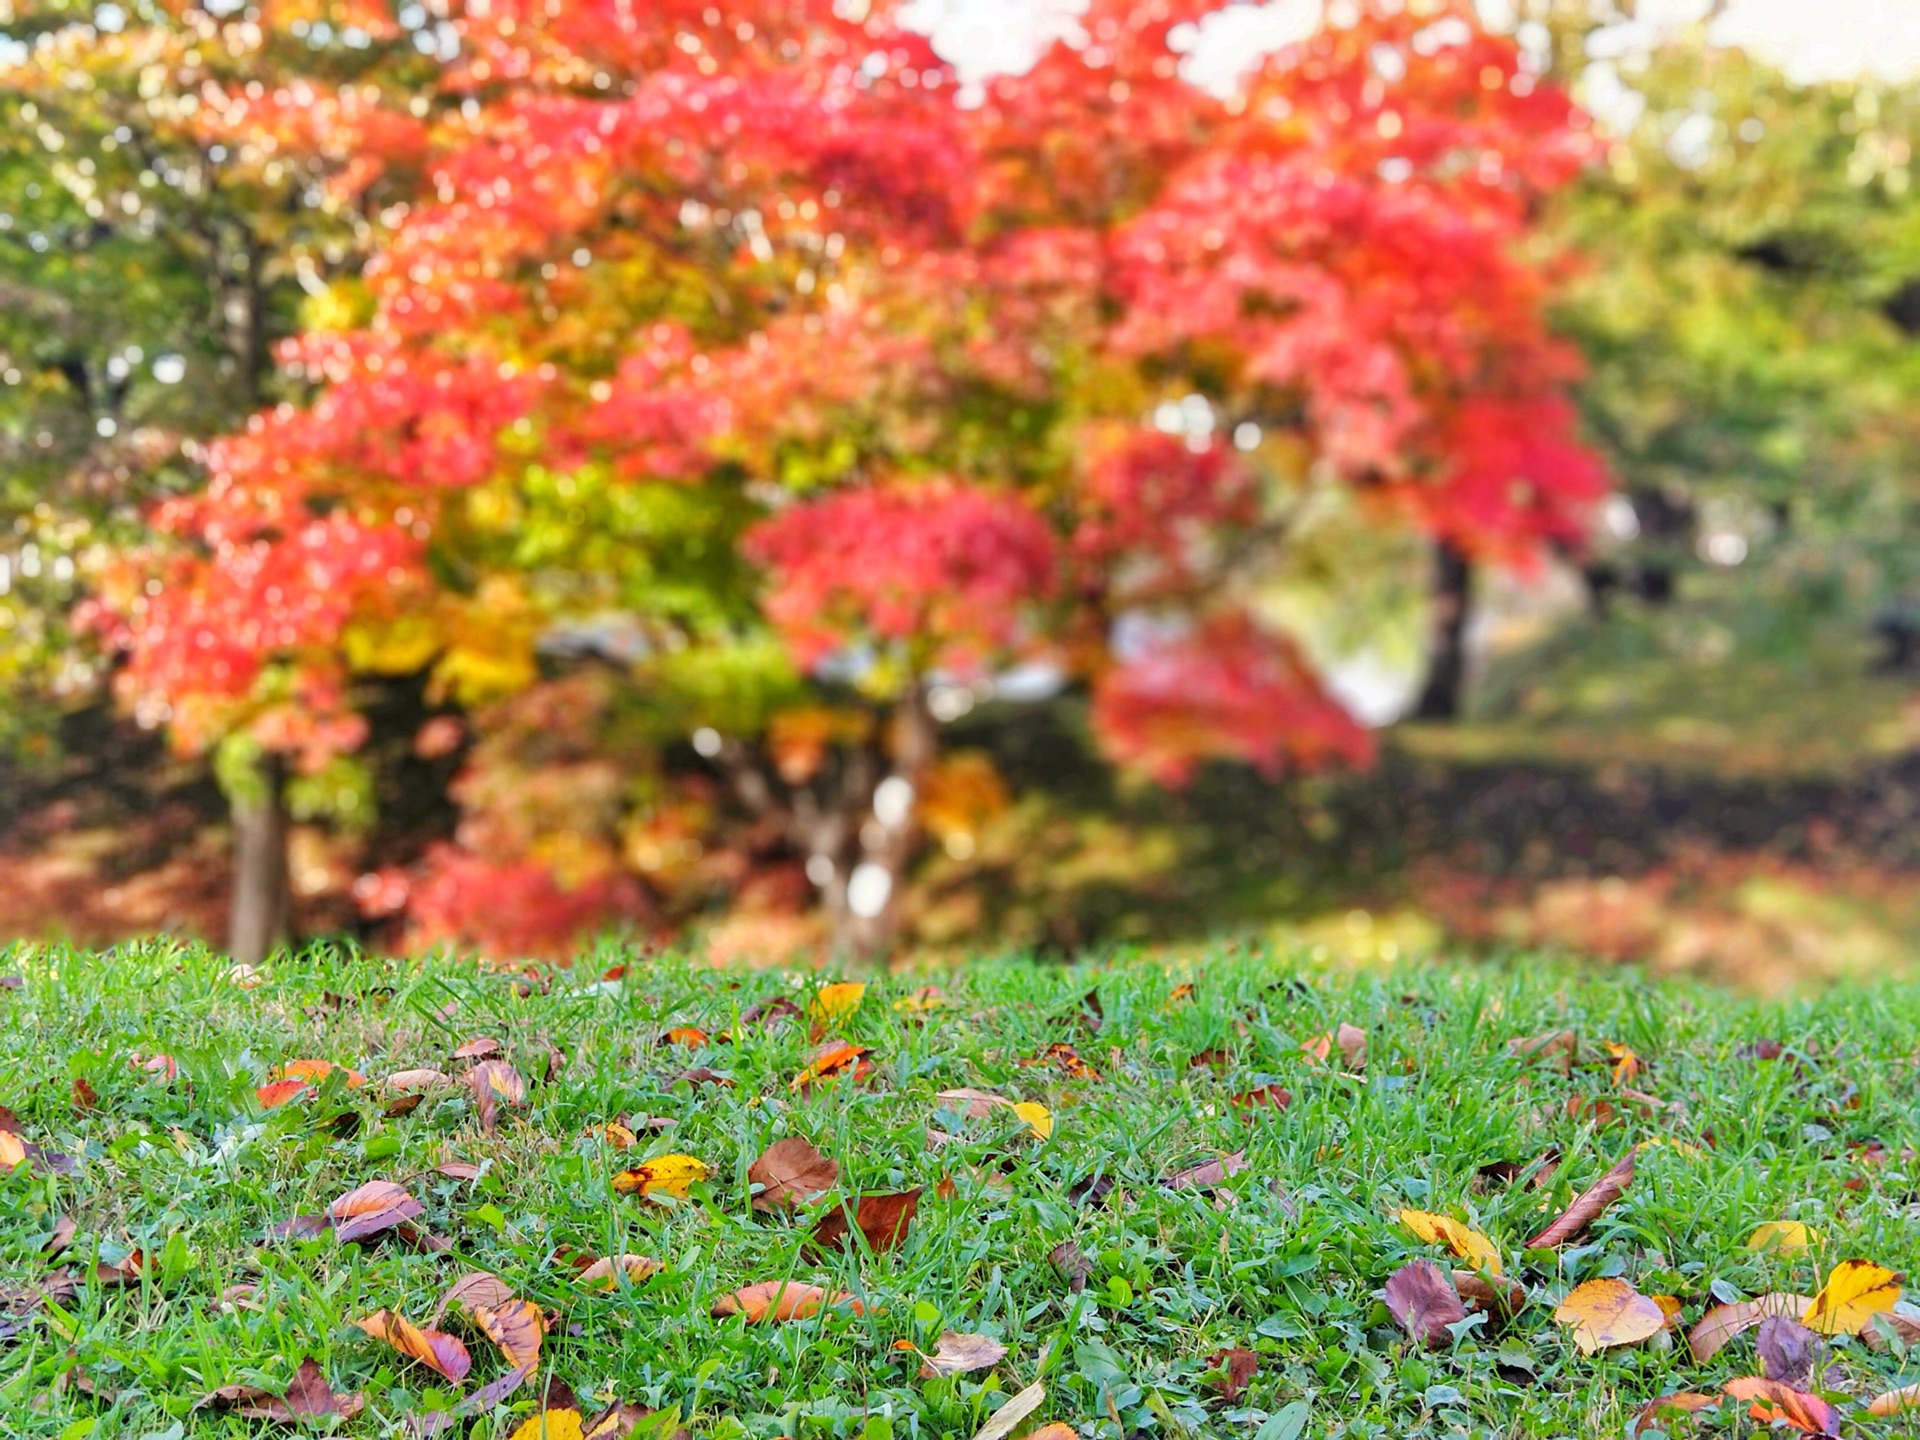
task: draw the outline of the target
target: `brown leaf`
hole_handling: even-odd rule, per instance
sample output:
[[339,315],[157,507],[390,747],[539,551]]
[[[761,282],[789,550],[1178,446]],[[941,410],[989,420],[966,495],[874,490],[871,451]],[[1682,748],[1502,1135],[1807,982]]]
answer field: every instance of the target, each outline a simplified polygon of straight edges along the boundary
[[1626,1155],[1589,1188],[1576,1196],[1561,1216],[1525,1244],[1528,1249],[1557,1247],[1578,1235],[1606,1208],[1617,1199],[1634,1175],[1636,1153],[1630,1150]]
[[663,1268],[662,1263],[639,1254],[623,1254],[591,1260],[581,1266],[577,1279],[580,1284],[589,1288],[612,1290],[617,1287],[623,1275],[627,1284],[640,1284]]
[[1384,1300],[1389,1312],[1413,1341],[1429,1348],[1443,1348],[1452,1343],[1453,1335],[1448,1327],[1464,1319],[1467,1311],[1449,1277],[1432,1261],[1418,1260],[1404,1265],[1389,1278],[1384,1290]]
[[916,1187],[905,1192],[860,1195],[856,1205],[843,1204],[825,1214],[813,1228],[810,1244],[817,1250],[849,1247],[852,1231],[857,1229],[875,1254],[886,1253],[901,1244],[916,1213],[922,1188]]
[[107,1287],[122,1287],[138,1283],[146,1269],[147,1262],[143,1250],[135,1249],[117,1264],[102,1262],[95,1265],[93,1275],[95,1283]]
[[221,1387],[195,1403],[194,1409],[211,1408],[243,1418],[290,1423],[304,1418],[336,1416],[347,1419],[357,1415],[364,1406],[364,1399],[358,1393],[338,1397],[331,1390],[319,1365],[311,1357],[302,1361],[284,1396],[253,1386],[233,1385]]
[[[1021,1422],[1043,1403],[1046,1394],[1044,1383],[1037,1381],[1007,1399],[980,1430],[974,1435],[973,1440],[1005,1440]],[[1057,1428],[1050,1425],[1031,1433],[1027,1440],[1057,1440]],[[1046,1434],[1049,1430],[1056,1431],[1054,1435]]]
[[501,1103],[516,1105],[524,1103],[526,1096],[525,1083],[514,1068],[504,1060],[487,1059],[474,1066],[466,1075],[466,1082],[474,1094],[482,1130],[490,1132],[497,1128],[498,1108]]
[[1737,1400],[1750,1401],[1749,1417],[1770,1425],[1783,1422],[1806,1434],[1818,1436],[1837,1436],[1839,1432],[1839,1415],[1832,1405],[1820,1397],[1794,1388],[1775,1380],[1758,1377],[1744,1377],[1728,1382],[1724,1392]]
[[268,1239],[283,1239],[287,1238],[304,1239],[313,1238],[326,1233],[332,1226],[330,1215],[322,1214],[298,1214],[288,1220],[269,1225],[264,1233]]
[[750,1323],[769,1321],[783,1322],[809,1318],[826,1306],[845,1304],[857,1315],[865,1309],[856,1298],[844,1291],[833,1295],[817,1285],[774,1281],[749,1285],[716,1301],[711,1312],[716,1318],[744,1313]]
[[1673,1413],[1693,1414],[1719,1405],[1721,1396],[1688,1391],[1673,1393],[1658,1397],[1641,1408],[1628,1426],[1627,1440],[1637,1440],[1643,1431],[1657,1429],[1664,1433],[1672,1433],[1666,1417]]
[[958,1113],[968,1120],[979,1120],[987,1118],[1000,1108],[1010,1103],[1002,1096],[969,1087],[962,1087],[940,1091],[937,1098],[944,1102],[961,1102],[942,1104],[941,1109]]
[[1366,1030],[1343,1021],[1334,1031],[1334,1041],[1341,1051],[1347,1070],[1358,1071],[1365,1069],[1368,1053],[1368,1039]]
[[460,1276],[443,1292],[436,1305],[431,1323],[436,1327],[440,1325],[448,1310],[456,1305],[467,1311],[483,1306],[503,1306],[513,1298],[513,1291],[504,1280],[488,1272],[474,1271]]
[[509,1364],[516,1368],[531,1368],[537,1363],[545,1330],[544,1319],[538,1306],[526,1299],[511,1299],[498,1306],[474,1304],[468,1308],[473,1321],[495,1345]]
[[77,1234],[77,1224],[70,1215],[60,1214],[55,1220],[51,1231],[40,1247],[40,1253],[49,1257],[56,1256],[69,1248]]
[[1756,1349],[1765,1378],[1803,1389],[1809,1385],[1825,1348],[1824,1342],[1812,1331],[1793,1318],[1783,1315],[1771,1315],[1761,1321],[1756,1338]]
[[722,1088],[734,1088],[735,1082],[731,1077],[710,1067],[701,1066],[688,1069],[675,1076],[669,1083],[675,1085],[683,1083],[693,1086],[704,1085],[711,1085]]
[[919,1378],[928,1379],[963,1374],[993,1366],[1005,1357],[1008,1348],[1002,1343],[984,1335],[962,1333],[949,1330],[941,1334],[935,1353],[924,1357]]
[[1045,1064],[1050,1064],[1064,1071],[1074,1078],[1089,1081],[1099,1081],[1100,1075],[1081,1058],[1073,1046],[1062,1042],[1056,1042],[1047,1046],[1041,1054],[1031,1058],[1018,1061],[1020,1065],[1029,1067]]
[[1049,1253],[1049,1259],[1056,1271],[1068,1282],[1069,1290],[1075,1294],[1084,1292],[1087,1278],[1093,1271],[1093,1263],[1076,1244],[1070,1240],[1059,1242]]
[[71,1083],[71,1105],[76,1114],[88,1114],[98,1110],[98,1095],[94,1088],[85,1077],[76,1076]]
[[1735,1337],[1773,1314],[1800,1317],[1811,1303],[1809,1297],[1783,1292],[1773,1292],[1754,1299],[1716,1306],[1708,1311],[1689,1333],[1687,1343],[1696,1362],[1705,1363]]
[[1258,1356],[1250,1350],[1238,1347],[1219,1351],[1210,1356],[1207,1363],[1210,1369],[1224,1371],[1220,1377],[1209,1382],[1228,1403],[1238,1400],[1259,1368]]
[[748,1168],[748,1181],[761,1187],[751,1200],[752,1208],[763,1213],[791,1208],[813,1196],[828,1191],[837,1183],[840,1168],[836,1162],[825,1157],[805,1138],[794,1136],[775,1141]]
[[1462,1298],[1472,1306],[1503,1318],[1510,1318],[1526,1306],[1529,1298],[1525,1287],[1520,1281],[1487,1276],[1475,1270],[1456,1269],[1450,1272],[1455,1288]]
[[1202,1162],[1176,1172],[1159,1182],[1170,1189],[1210,1189],[1223,1183],[1227,1178],[1248,1168],[1244,1148],[1211,1161]]
[[440,1331],[417,1327],[395,1313],[383,1309],[355,1323],[365,1333],[388,1344],[401,1353],[455,1382],[462,1380],[471,1369],[471,1358],[465,1346],[458,1338]]
[[343,1243],[361,1240],[380,1234],[424,1213],[424,1207],[401,1186],[389,1181],[371,1181],[341,1196],[327,1210],[337,1239]]
[[475,1061],[504,1056],[504,1048],[498,1040],[486,1037],[479,1037],[465,1042],[453,1051],[454,1058]]
[[434,1167],[437,1172],[449,1178],[466,1181],[471,1181],[480,1178],[483,1167],[473,1162],[449,1161]]
[[1577,1046],[1577,1033],[1570,1029],[1563,1029],[1534,1036],[1510,1040],[1507,1047],[1509,1054],[1526,1061],[1547,1060],[1563,1075],[1570,1073]]
[[1255,1109],[1265,1107],[1282,1110],[1290,1106],[1293,1097],[1288,1090],[1277,1084],[1270,1084],[1259,1088],[1233,1095],[1230,1102],[1237,1107]]

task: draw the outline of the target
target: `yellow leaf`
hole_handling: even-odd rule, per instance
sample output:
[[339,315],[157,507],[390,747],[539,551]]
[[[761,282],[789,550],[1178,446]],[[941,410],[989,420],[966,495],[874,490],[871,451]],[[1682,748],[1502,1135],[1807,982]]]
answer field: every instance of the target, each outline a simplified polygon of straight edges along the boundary
[[1418,1210],[1402,1209],[1398,1218],[1416,1237],[1428,1243],[1444,1244],[1454,1254],[1466,1260],[1475,1268],[1496,1276],[1503,1274],[1501,1255],[1498,1249],[1486,1235],[1446,1216]]
[[531,1368],[538,1358],[545,1329],[544,1319],[538,1306],[528,1300],[514,1299],[498,1307],[475,1305],[470,1312],[474,1321],[500,1351],[512,1368]]
[[837,1022],[852,1014],[860,1006],[867,986],[861,982],[843,982],[826,985],[816,995],[809,1009],[809,1019],[829,1024]]
[[697,1158],[682,1154],[670,1154],[655,1158],[636,1168],[620,1172],[613,1179],[613,1187],[622,1193],[638,1192],[647,1199],[662,1195],[685,1200],[692,1182],[707,1179],[709,1172],[707,1166]]
[[512,1432],[509,1440],[584,1440],[584,1422],[580,1411],[570,1408],[544,1410],[529,1418]]
[[1747,1243],[1747,1249],[1759,1251],[1769,1250],[1781,1253],[1792,1253],[1810,1248],[1813,1236],[1805,1223],[1794,1221],[1765,1222],[1755,1230]]
[[1829,1335],[1860,1333],[1875,1315],[1891,1311],[1900,1298],[1899,1276],[1886,1268],[1865,1260],[1848,1260],[1839,1264],[1831,1271],[1823,1288],[1816,1294],[1802,1318],[1802,1323],[1816,1332]]
[[1555,1311],[1555,1320],[1573,1326],[1575,1343],[1585,1355],[1610,1347],[1634,1344],[1643,1341],[1667,1327],[1667,1313],[1655,1300],[1640,1294],[1627,1282],[1616,1278],[1589,1281],[1570,1292]]
[[1041,1140],[1049,1139],[1053,1131],[1053,1120],[1049,1111],[1046,1107],[1034,1102],[1021,1102],[1011,1105],[1012,1112],[1026,1123],[1033,1134]]

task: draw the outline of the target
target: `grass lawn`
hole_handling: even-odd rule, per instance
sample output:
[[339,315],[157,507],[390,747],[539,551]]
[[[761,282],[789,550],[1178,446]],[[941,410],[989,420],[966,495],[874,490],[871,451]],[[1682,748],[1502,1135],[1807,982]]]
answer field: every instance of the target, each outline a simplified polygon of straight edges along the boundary
[[[1067,968],[1010,959],[947,975],[878,977],[830,1033],[869,1048],[870,1073],[792,1087],[814,1052],[806,1016],[765,1016],[764,1002],[784,995],[805,1011],[824,979],[651,958],[608,981],[609,952],[533,986],[450,962],[414,965],[312,952],[275,961],[251,988],[209,954],[154,945],[98,956],[56,949],[1,952],[0,1094],[38,1154],[0,1179],[0,1435],[162,1439],[264,1433],[269,1423],[194,1403],[224,1385],[286,1393],[303,1358],[363,1410],[317,1426],[356,1436],[412,1433],[512,1367],[454,1305],[443,1328],[467,1340],[472,1373],[452,1384],[354,1326],[382,1308],[425,1326],[453,1280],[483,1270],[551,1316],[534,1376],[494,1411],[470,1406],[442,1435],[509,1436],[563,1380],[589,1414],[613,1400],[669,1411],[636,1432],[724,1437],[973,1436],[1012,1395],[1042,1380],[1046,1396],[1011,1435],[1061,1421],[1083,1436],[1619,1436],[1650,1398],[1760,1373],[1753,1330],[1697,1363],[1685,1335],[1710,1306],[1776,1290],[1810,1296],[1849,1257],[1920,1272],[1920,989],[1864,989],[1778,1006],[1527,959],[1502,967],[1338,973],[1228,947],[1172,973],[1143,959]],[[1464,1267],[1396,1218],[1403,1207],[1441,1213],[1485,1232],[1529,1301],[1512,1319],[1472,1314],[1434,1349],[1415,1348],[1380,1298],[1393,1272],[1422,1257]],[[1808,1385],[1838,1405],[1847,1434],[1910,1434],[1911,1419],[1868,1416],[1863,1400],[1920,1375],[1887,1318],[1836,1337]],[[1583,1355],[1553,1311],[1574,1284],[1611,1276],[1680,1302],[1679,1329]],[[771,1141],[802,1136],[839,1165],[839,1186],[794,1213],[756,1213],[747,1169]],[[926,1189],[897,1249],[813,1250],[808,1231],[839,1195]],[[349,1244],[328,1232],[267,1236],[369,1181],[398,1181],[418,1204],[415,1245],[391,1228]],[[721,1296],[766,1281],[814,1282],[855,1299],[785,1324],[711,1315]],[[1584,1232],[1553,1250],[1524,1244],[1635,1146],[1638,1173]],[[485,1129],[459,1046],[496,1040],[527,1090]],[[683,1198],[618,1193],[614,1174],[671,1152],[709,1167]],[[923,1380],[919,1368],[947,1329],[1004,1343],[991,1367]],[[307,1059],[353,1067],[364,1086],[335,1073],[271,1110],[255,1094],[279,1066]],[[602,1293],[578,1278],[586,1258],[628,1254],[659,1260],[658,1272]],[[419,1067],[452,1077],[401,1116],[383,1079]],[[1731,1401],[1670,1433],[1753,1434],[1762,1425]],[[1748,1248],[1756,1226],[1804,1221],[1812,1244],[1796,1253]],[[967,1119],[956,1086],[1047,1107]],[[1049,1257],[1067,1241],[1085,1258],[1078,1291]],[[638,1139],[627,1151],[592,1128],[625,1117]],[[1234,1103],[1264,1086],[1285,1087],[1286,1108]],[[937,1009],[902,1008],[930,978],[945,990]],[[1508,1042],[1566,1030],[1576,1035],[1516,1056]],[[1087,1074],[1045,1056],[1053,1043],[1076,1046]],[[708,1032],[704,1046],[660,1042],[674,1026]],[[1558,1169],[1536,1186],[1525,1167],[1558,1150]],[[44,1248],[64,1215],[75,1227],[62,1254]],[[731,1083],[675,1078],[705,1066]]]

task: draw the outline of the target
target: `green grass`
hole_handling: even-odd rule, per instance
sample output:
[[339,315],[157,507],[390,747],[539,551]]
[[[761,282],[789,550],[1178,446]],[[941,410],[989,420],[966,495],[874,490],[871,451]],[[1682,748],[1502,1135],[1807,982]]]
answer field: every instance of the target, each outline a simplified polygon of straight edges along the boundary
[[[637,960],[625,982],[596,982],[610,951],[522,996],[509,977],[448,962],[414,965],[314,952],[274,961],[258,989],[235,986],[217,957],[161,944],[98,956],[58,949],[0,952],[23,986],[0,992],[0,1102],[17,1110],[27,1139],[81,1160],[71,1176],[22,1169],[0,1179],[0,1282],[147,1252],[147,1276],[122,1290],[83,1282],[71,1304],[40,1310],[0,1356],[0,1433],[10,1436],[166,1437],[266,1433],[260,1424],[191,1409],[195,1398],[231,1382],[283,1389],[305,1355],[369,1405],[342,1433],[386,1436],[459,1393],[362,1334],[351,1322],[384,1306],[423,1322],[452,1278],[478,1267],[559,1314],[543,1360],[581,1394],[676,1408],[696,1436],[971,1436],[1012,1391],[1044,1378],[1049,1396],[1024,1428],[1064,1419],[1086,1436],[1277,1436],[1617,1436],[1644,1400],[1755,1371],[1751,1333],[1702,1366],[1680,1341],[1579,1356],[1551,1314],[1572,1283],[1611,1274],[1682,1300],[1690,1324],[1715,1296],[1815,1288],[1831,1262],[1857,1255],[1920,1271],[1915,1162],[1920,989],[1862,989],[1779,1006],[1524,963],[1343,974],[1229,946],[1174,974],[1138,958],[1066,968],[1009,959],[938,977],[950,1003],[924,1018],[891,1006],[929,976],[877,978],[845,1031],[872,1049],[873,1075],[796,1095],[788,1084],[810,1052],[804,1023],[756,1030],[693,1054],[654,1043],[669,1025],[730,1029],[740,1008],[777,993],[805,1002],[819,976],[714,970],[676,958]],[[1434,1252],[1395,1222],[1401,1205],[1451,1212],[1490,1233],[1534,1299],[1505,1329],[1473,1325],[1448,1352],[1411,1352],[1377,1296],[1396,1266]],[[840,1162],[845,1189],[930,1188],[902,1249],[817,1263],[801,1249],[806,1222],[751,1212],[745,1170],[766,1143],[798,1133]],[[260,1112],[252,1092],[276,1063],[322,1057],[378,1076],[412,1066],[457,1070],[455,1045],[495,1036],[531,1083],[528,1102],[483,1135],[463,1092],[387,1119],[372,1085]],[[266,1228],[377,1177],[406,1182],[453,1253],[262,1238]],[[871,1307],[784,1326],[710,1318],[712,1301],[745,1282],[793,1277],[846,1287]],[[939,1089],[967,1084],[1050,1106],[1057,1128],[1043,1144],[1008,1117],[937,1151],[925,1139]],[[1650,1141],[1628,1192],[1572,1247],[1522,1255],[1521,1242],[1636,1142]],[[611,1192],[609,1174],[638,1153],[698,1155],[714,1172],[687,1204],[651,1205]],[[1000,1337],[1010,1353],[993,1372],[922,1382],[901,1338],[930,1351],[943,1327]],[[603,1297],[581,1290],[557,1250],[657,1256],[666,1269],[639,1287]],[[1838,1340],[1836,1394],[1863,1397],[1920,1374],[1920,1361]],[[1344,1020],[1370,1033],[1364,1076],[1312,1063],[1299,1046]],[[1582,1064],[1566,1074],[1510,1056],[1507,1040],[1563,1027],[1579,1032]],[[1626,1043],[1652,1066],[1636,1084],[1675,1107],[1643,1115],[1613,1090],[1602,1043]],[[1545,1191],[1475,1183],[1479,1166],[1529,1159],[1556,1144],[1567,1158]],[[1237,1345],[1259,1353],[1260,1373],[1232,1404],[1206,1384],[1209,1354]],[[1244,1148],[1248,1165],[1213,1195],[1156,1183],[1180,1167]],[[584,1133],[623,1112],[677,1122],[623,1158]],[[1744,1248],[1755,1225],[1801,1219],[1818,1234],[1812,1253],[1780,1258]],[[1053,1041],[1075,1042],[1100,1080],[1019,1064]],[[1094,1263],[1084,1294],[1071,1294],[1047,1256],[1071,1239]],[[447,1434],[505,1435],[531,1411],[531,1388],[506,1409]],[[1274,1081],[1293,1092],[1286,1111],[1236,1109],[1230,1095]],[[131,1051],[174,1055],[181,1078],[171,1085],[126,1066]],[[37,1252],[59,1213],[78,1222],[76,1245],[55,1262]],[[1568,1112],[1570,1097],[1612,1098],[1619,1119],[1602,1130]],[[1097,1036],[1075,1028],[1076,1000],[1096,988],[1105,1010]],[[725,1071],[733,1089],[671,1083],[691,1063]],[[470,1390],[507,1367],[475,1336]],[[446,1180],[432,1168],[451,1158],[486,1164],[479,1181]],[[1098,1175],[1115,1182],[1104,1202],[1076,1204],[1074,1187]],[[1761,1036],[1790,1047],[1772,1063],[1740,1054]],[[259,1309],[222,1306],[223,1290],[257,1286]],[[97,1091],[98,1109],[75,1114],[74,1079]],[[55,1385],[77,1363],[101,1393]],[[541,1083],[548,1039],[568,1063]],[[1887,1156],[1869,1167],[1852,1147],[1870,1140]],[[1857,1433],[1906,1433],[1859,1414]],[[1197,985],[1193,1002],[1168,1004],[1181,980]],[[1218,1048],[1230,1067],[1190,1063]]]

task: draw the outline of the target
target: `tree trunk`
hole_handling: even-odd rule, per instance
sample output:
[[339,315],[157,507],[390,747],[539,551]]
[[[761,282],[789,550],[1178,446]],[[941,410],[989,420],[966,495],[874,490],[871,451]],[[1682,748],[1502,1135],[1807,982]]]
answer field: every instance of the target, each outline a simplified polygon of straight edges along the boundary
[[256,966],[290,936],[291,889],[288,856],[288,818],[284,803],[279,763],[264,757],[253,771],[254,782],[232,797],[233,869],[229,948],[234,961]]
[[[892,773],[860,803],[865,817],[859,828],[858,862],[848,876],[841,904],[828,906],[833,925],[832,944],[835,954],[870,960],[882,958],[898,943],[901,924],[901,899],[906,871],[919,847],[922,829],[918,819],[920,792],[937,753],[938,733],[922,688],[916,682],[894,714]],[[905,784],[908,802],[902,815],[882,817],[879,801],[884,786]]]
[[1465,632],[1469,612],[1472,571],[1468,557],[1456,547],[1443,541],[1436,548],[1434,586],[1430,611],[1431,639],[1429,651],[1430,668],[1413,717],[1426,720],[1454,720],[1460,715],[1464,691],[1466,663]]

